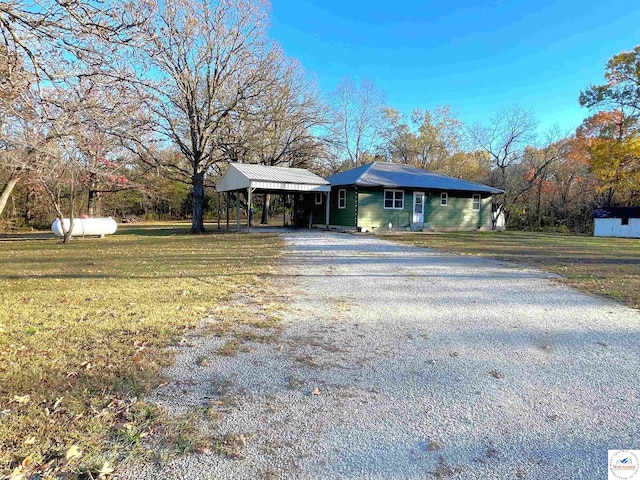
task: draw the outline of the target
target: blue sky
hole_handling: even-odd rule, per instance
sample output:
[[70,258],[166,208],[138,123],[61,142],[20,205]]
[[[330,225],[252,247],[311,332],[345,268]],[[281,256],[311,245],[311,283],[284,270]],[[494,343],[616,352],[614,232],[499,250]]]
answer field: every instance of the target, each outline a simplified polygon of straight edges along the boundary
[[368,78],[386,93],[387,104],[405,111],[448,104],[460,119],[468,123],[483,122],[500,109],[516,103],[533,109],[542,129],[557,123],[565,133],[571,131],[590,113],[577,104],[579,92],[590,84],[602,83],[606,61],[613,55],[640,45],[640,3],[632,0],[499,1],[487,2],[459,1],[421,1],[370,2],[343,0],[272,0],[272,20],[271,37],[280,42],[287,54],[300,60],[306,70],[315,74],[323,92],[331,92],[343,77]]

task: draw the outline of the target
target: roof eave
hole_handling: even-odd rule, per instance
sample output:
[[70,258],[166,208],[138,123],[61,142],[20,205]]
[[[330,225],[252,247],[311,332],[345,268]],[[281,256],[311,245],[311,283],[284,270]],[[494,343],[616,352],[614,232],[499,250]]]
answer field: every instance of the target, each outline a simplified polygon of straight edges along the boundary
[[377,188],[400,189],[425,190],[450,191],[480,193],[484,193],[493,195],[504,194],[504,190],[495,189],[491,187],[484,189],[441,188],[432,186],[411,186],[395,184],[375,184],[363,182],[355,182],[357,183],[341,184],[330,183],[332,187],[354,187]]

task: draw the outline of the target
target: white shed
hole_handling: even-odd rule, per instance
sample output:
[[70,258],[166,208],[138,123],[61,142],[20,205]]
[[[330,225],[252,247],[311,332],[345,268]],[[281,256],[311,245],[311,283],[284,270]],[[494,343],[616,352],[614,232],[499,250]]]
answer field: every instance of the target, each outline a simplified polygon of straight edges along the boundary
[[593,213],[594,223],[594,236],[607,237],[640,238],[640,207],[610,207],[606,208],[595,209]]

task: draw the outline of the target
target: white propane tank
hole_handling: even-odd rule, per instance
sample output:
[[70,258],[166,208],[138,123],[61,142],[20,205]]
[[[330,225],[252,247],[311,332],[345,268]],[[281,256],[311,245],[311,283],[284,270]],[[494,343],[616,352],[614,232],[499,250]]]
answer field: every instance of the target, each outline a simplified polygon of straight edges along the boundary
[[[117,224],[112,217],[105,217],[101,218],[74,218],[73,227],[71,234],[71,236],[102,236],[115,233],[117,229]],[[59,219],[57,218],[53,223],[51,227],[53,234],[59,237],[65,236]],[[65,229],[69,228],[70,222],[69,218],[63,219]]]

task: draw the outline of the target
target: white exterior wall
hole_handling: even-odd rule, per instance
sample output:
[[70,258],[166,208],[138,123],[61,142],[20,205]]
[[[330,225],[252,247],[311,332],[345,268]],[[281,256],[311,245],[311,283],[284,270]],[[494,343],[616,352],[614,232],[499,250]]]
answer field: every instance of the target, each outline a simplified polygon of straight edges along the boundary
[[594,218],[594,236],[603,237],[613,237],[636,238],[640,238],[640,218],[629,218],[629,222],[628,225],[621,225],[621,218]]

